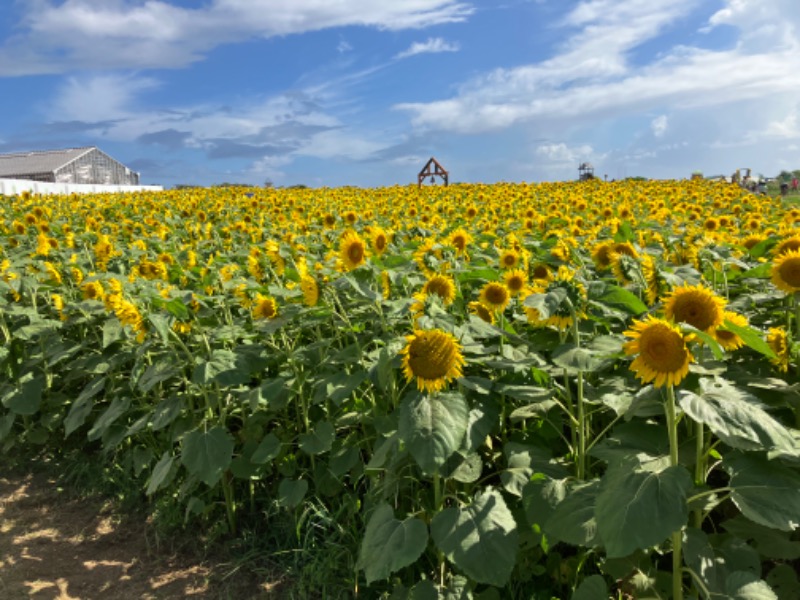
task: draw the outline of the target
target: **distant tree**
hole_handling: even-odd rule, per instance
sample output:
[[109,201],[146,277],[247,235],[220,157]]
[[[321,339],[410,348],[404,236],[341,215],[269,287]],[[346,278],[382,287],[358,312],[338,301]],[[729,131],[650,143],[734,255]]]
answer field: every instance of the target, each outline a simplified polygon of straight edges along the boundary
[[274,184],[272,180],[268,178],[264,181],[263,187],[268,188],[273,188],[274,186]]

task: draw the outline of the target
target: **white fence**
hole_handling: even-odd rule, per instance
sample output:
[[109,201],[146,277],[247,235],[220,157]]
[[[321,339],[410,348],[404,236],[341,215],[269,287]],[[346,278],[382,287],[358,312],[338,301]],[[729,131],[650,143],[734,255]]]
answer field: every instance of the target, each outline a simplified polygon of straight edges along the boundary
[[20,194],[25,191],[34,194],[50,195],[55,194],[67,195],[72,194],[132,192],[139,191],[163,191],[163,186],[131,185],[113,185],[54,183],[15,179],[6,179],[0,178],[0,195],[11,196]]

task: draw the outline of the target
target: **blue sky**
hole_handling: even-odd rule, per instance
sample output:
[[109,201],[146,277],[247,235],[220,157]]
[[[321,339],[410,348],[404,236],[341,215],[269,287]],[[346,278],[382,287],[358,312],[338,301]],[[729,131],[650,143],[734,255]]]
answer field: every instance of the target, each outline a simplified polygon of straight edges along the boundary
[[362,187],[416,182],[416,174],[433,155],[450,171],[452,182],[574,180],[579,162],[592,161],[597,175],[686,179],[694,170],[725,175],[742,166],[767,175],[800,167],[800,1],[791,0],[203,0],[5,0],[0,7],[0,152],[95,145],[142,174],[142,183],[163,185],[233,183]]

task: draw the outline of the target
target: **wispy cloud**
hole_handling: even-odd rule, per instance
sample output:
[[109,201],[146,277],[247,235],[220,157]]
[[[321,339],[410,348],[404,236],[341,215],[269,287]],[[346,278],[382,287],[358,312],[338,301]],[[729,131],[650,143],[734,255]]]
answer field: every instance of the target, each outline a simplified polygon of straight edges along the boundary
[[469,4],[455,0],[416,0],[405,2],[375,2],[371,0],[349,0],[342,2],[321,2],[315,0],[215,0],[198,8],[188,8],[160,0],[118,0],[103,2],[92,0],[73,0],[56,4],[53,0],[38,0],[25,5],[25,17],[17,26],[15,35],[0,45],[0,76],[52,73],[61,73],[76,69],[102,68],[111,69],[176,68],[200,60],[215,46],[251,39],[290,35],[344,26],[360,26],[388,30],[421,29],[431,26],[463,21],[475,11]]
[[421,54],[430,53],[455,52],[459,51],[460,47],[458,43],[449,42],[443,39],[444,38],[429,38],[424,42],[415,42],[407,49],[397,54],[394,58],[401,59]]

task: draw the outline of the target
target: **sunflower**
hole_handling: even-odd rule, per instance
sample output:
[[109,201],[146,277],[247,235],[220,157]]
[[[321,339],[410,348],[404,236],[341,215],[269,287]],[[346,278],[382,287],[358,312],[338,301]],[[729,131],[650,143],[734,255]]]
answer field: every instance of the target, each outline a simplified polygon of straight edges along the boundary
[[796,235],[783,240],[774,248],[774,254],[777,256],[789,251],[795,251],[800,250],[800,235]]
[[434,274],[427,280],[421,292],[427,296],[434,295],[439,297],[445,306],[452,304],[456,296],[456,292],[454,280],[450,277],[445,275]]
[[92,281],[82,284],[82,290],[84,299],[89,300],[95,300],[102,301],[105,294],[101,281]]
[[[742,347],[745,343],[738,335],[733,332],[717,328],[714,331],[714,337],[725,350],[732,351]],[[736,325],[743,327],[748,327],[748,320],[746,316],[730,311],[724,311],[723,316],[724,321],[728,321]]]
[[722,324],[725,305],[725,300],[701,285],[692,286],[684,285],[674,289],[666,300],[665,309],[665,319],[678,323],[686,323],[704,332],[708,332]]
[[278,313],[278,308],[276,300],[269,296],[264,296],[260,294],[257,294],[252,312],[254,318],[261,319],[271,319],[276,317]]
[[350,230],[344,233],[340,241],[340,257],[343,265],[346,271],[352,270],[364,264],[366,259],[366,247],[363,241],[355,231]]
[[416,330],[413,334],[406,337],[406,346],[399,352],[402,356],[403,371],[408,382],[416,378],[418,390],[433,393],[443,389],[448,382],[461,376],[463,367],[465,363],[458,341],[450,334],[435,328],[434,330]]
[[457,256],[467,256],[467,247],[473,240],[472,236],[467,231],[462,228],[459,228],[451,233],[448,238],[449,244],[455,248]]
[[385,230],[380,227],[374,227],[371,232],[370,236],[372,251],[378,256],[382,255],[387,249],[389,242],[389,237]]
[[591,251],[591,257],[597,269],[602,270],[608,269],[611,265],[611,253],[613,249],[614,243],[606,241],[596,244]]
[[633,258],[638,258],[638,253],[634,246],[628,242],[618,242],[612,244],[611,251],[618,254],[623,255],[629,256]]
[[789,360],[789,342],[787,332],[783,327],[777,328],[770,328],[767,337],[766,341],[776,356],[769,361],[777,367],[780,372],[788,372]]
[[66,317],[63,313],[64,308],[65,304],[63,298],[60,294],[52,293],[51,298],[52,304],[59,316],[60,320],[65,321]]
[[646,320],[635,321],[631,329],[623,333],[632,339],[624,344],[623,348],[626,355],[637,355],[629,367],[643,383],[654,382],[655,387],[666,385],[676,385],[688,374],[689,364],[693,358],[678,327],[665,320],[649,316]]
[[314,306],[318,303],[319,297],[319,288],[315,278],[305,273],[300,280],[300,288],[303,294],[303,301],[306,306]]
[[656,303],[660,295],[663,285],[663,278],[659,272],[654,258],[649,255],[643,255],[641,263],[642,275],[646,286],[645,294],[648,304],[652,306]]
[[499,262],[501,268],[506,270],[515,269],[520,265],[521,257],[520,252],[512,248],[503,251],[500,253]]
[[388,271],[385,270],[380,272],[381,280],[382,295],[384,300],[388,300],[391,295],[391,281],[390,276]]
[[771,279],[775,286],[787,293],[791,293],[800,291],[800,250],[789,250],[775,257],[773,264],[771,275]]
[[552,275],[550,267],[544,263],[537,263],[533,268],[532,275],[534,280],[550,281],[552,279]]
[[501,283],[495,282],[488,282],[481,290],[479,300],[488,308],[494,311],[502,312],[508,305],[511,295],[507,287]]
[[494,312],[489,309],[482,302],[474,301],[469,303],[467,307],[470,313],[480,318],[487,323],[494,324],[495,320]]
[[[524,296],[532,294],[544,294],[559,289],[564,290],[578,318],[585,318],[584,306],[587,300],[587,294],[585,288],[580,282],[575,280],[574,274],[564,265],[560,266],[556,275],[552,280],[533,287]],[[528,322],[536,326],[550,325],[562,330],[568,329],[573,324],[573,317],[572,312],[566,303],[562,303],[555,312],[546,319],[542,319],[540,313],[536,308],[526,306],[525,310]]]
[[504,273],[503,277],[505,284],[512,296],[518,295],[527,285],[527,276],[522,269],[512,269],[514,270],[509,270]]

